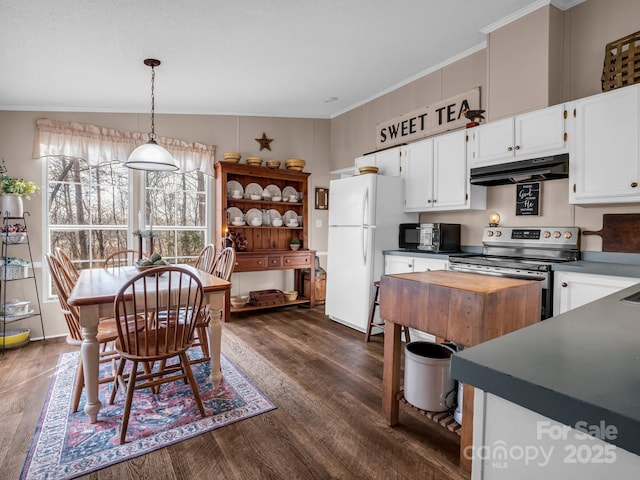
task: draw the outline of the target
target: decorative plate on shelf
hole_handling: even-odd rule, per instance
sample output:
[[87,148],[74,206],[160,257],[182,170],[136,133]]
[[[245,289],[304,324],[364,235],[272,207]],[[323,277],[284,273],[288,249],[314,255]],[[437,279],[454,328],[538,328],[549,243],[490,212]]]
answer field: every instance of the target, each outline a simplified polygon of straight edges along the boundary
[[298,193],[295,188],[294,188],[290,186],[286,186],[282,191],[283,201],[289,201],[289,197],[292,195],[295,195],[297,200]]
[[283,218],[283,219],[286,225],[287,224],[292,220],[298,221],[298,215],[295,211],[291,210],[289,210],[284,213]]
[[272,198],[275,197],[281,197],[282,193],[279,187],[275,185],[272,184],[267,186],[264,189],[264,191],[269,193]]
[[253,225],[252,220],[256,218],[260,220],[260,224],[258,225],[262,225],[262,214],[261,210],[254,208],[251,209],[246,212],[246,220],[249,225]]
[[240,192],[240,196],[234,198],[242,198],[244,194],[244,190],[242,186],[239,182],[232,180],[227,182],[227,196],[229,197],[233,197],[233,195],[232,195],[234,191],[238,191]]
[[244,193],[245,198],[251,198],[252,195],[258,196],[262,198],[263,189],[259,184],[255,183],[251,183],[246,186]]
[[273,222],[274,219],[278,219],[282,220],[282,216],[281,215],[278,211],[274,209],[270,209],[269,212],[269,216],[270,222]]
[[234,218],[240,217],[243,222],[245,218],[243,212],[239,208],[235,207],[231,207],[227,208],[227,223],[228,225],[232,224]]

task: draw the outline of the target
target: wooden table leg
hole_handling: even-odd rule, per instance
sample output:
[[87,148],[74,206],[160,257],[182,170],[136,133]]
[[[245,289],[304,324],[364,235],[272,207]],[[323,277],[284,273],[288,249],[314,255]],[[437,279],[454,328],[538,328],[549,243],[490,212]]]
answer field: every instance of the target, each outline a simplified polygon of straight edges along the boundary
[[383,387],[383,413],[389,426],[393,426],[397,424],[399,420],[399,401],[397,398],[400,388],[400,372],[401,350],[401,325],[386,320],[384,339]]
[[222,330],[221,319],[229,293],[223,295],[219,294],[211,295],[210,304],[209,341],[209,350],[211,357],[211,374],[213,386],[217,389],[221,381],[222,377],[220,360],[221,348],[221,338]]
[[83,365],[86,400],[84,411],[88,415],[90,423],[96,423],[101,404],[99,397],[99,343],[97,340],[97,336],[99,317],[99,308],[96,304],[91,306],[84,306],[79,308],[80,322],[82,326],[83,340],[81,347],[81,353]]

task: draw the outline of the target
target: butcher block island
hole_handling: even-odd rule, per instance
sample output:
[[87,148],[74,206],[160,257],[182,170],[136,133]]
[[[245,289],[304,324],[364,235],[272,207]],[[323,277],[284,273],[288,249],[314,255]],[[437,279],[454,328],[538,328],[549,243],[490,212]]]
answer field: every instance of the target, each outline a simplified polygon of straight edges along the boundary
[[[401,344],[401,326],[407,326],[468,347],[478,344],[540,321],[542,289],[539,282],[450,271],[429,271],[424,272],[388,275],[382,275],[380,282],[380,315],[385,321],[383,388],[383,412],[389,426],[397,425],[399,417]],[[470,472],[471,458],[464,454],[466,447],[472,445],[473,403],[473,388],[464,385],[460,457],[461,466]]]

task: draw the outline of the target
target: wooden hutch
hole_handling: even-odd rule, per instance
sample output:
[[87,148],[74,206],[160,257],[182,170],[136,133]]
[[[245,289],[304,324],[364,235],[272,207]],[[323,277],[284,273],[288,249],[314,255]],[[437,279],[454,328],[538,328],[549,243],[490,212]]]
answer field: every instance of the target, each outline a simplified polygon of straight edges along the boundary
[[[278,168],[274,169],[261,166],[221,161],[215,164],[216,183],[215,244],[219,247],[224,246],[229,232],[246,237],[246,251],[236,251],[236,261],[234,272],[251,272],[273,270],[295,270],[295,288],[298,292],[297,300],[270,306],[278,306],[307,303],[310,307],[315,307],[315,251],[308,249],[308,232],[309,226],[308,203],[308,181],[309,173]],[[239,184],[245,190],[252,184],[257,184],[262,189],[273,185],[282,192],[289,186],[298,193],[298,198],[295,202],[283,197],[280,202],[267,199],[254,200],[243,194],[241,198],[233,198],[229,188],[230,182]],[[253,209],[263,212],[275,211],[284,218],[286,212],[294,211],[301,221],[298,226],[292,227],[285,224],[277,227],[266,221],[257,226],[252,226],[246,217],[248,212]],[[228,210],[233,207],[239,209],[246,223],[240,226],[233,226]],[[304,269],[310,269],[310,280],[309,297],[304,297]],[[255,310],[266,307],[249,304],[245,307],[237,309],[231,308],[230,312]],[[301,247],[296,252],[290,248],[290,242],[294,237],[300,239]]]

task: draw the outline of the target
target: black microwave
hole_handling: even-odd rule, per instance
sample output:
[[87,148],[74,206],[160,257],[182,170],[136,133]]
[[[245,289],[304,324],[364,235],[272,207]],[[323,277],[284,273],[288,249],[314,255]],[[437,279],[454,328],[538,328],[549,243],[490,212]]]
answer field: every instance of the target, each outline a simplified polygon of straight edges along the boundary
[[420,237],[421,231],[419,223],[404,223],[399,225],[399,248],[413,250],[417,250],[420,244]]

